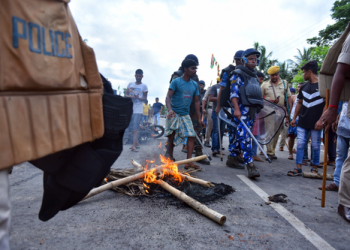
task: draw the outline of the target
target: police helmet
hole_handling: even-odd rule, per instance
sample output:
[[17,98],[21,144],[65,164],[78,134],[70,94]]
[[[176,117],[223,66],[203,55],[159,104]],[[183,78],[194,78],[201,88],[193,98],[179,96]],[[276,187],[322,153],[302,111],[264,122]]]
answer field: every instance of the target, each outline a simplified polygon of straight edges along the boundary
[[[256,50],[252,48],[250,48],[243,52],[242,57],[242,58],[246,64],[247,62],[247,60],[248,56],[252,55],[256,55],[257,59],[258,58],[260,57],[261,53]],[[259,59],[257,61],[257,66],[259,65],[260,61]]]
[[244,51],[242,50],[240,50],[236,52],[234,56],[234,59],[242,59]]

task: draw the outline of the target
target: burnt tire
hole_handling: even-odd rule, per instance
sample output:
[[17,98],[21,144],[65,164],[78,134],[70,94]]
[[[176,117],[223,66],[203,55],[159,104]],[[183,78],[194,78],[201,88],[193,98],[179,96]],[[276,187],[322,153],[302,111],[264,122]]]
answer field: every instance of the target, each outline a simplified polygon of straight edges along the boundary
[[157,132],[157,134],[155,131],[154,135],[152,132],[152,138],[158,138],[164,135],[165,130],[163,126],[157,125],[153,125],[153,132],[156,128]]

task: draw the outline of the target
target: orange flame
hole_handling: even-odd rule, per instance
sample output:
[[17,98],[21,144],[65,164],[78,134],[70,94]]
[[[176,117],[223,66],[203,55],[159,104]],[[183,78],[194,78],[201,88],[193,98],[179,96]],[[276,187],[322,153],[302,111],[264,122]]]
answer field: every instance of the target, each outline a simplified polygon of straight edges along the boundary
[[108,179],[106,178],[103,179],[107,182],[108,182]]
[[159,149],[163,148],[162,147],[162,142],[160,142],[160,144],[158,146]]
[[[179,173],[178,169],[178,165],[168,158],[164,157],[165,156],[160,155],[160,158],[162,163],[161,168],[162,166],[162,174],[158,172],[157,174],[156,169],[152,169],[147,173],[145,174],[144,181],[147,183],[156,183],[157,179],[161,178],[161,180],[165,176],[171,176],[174,180],[180,184],[183,180],[183,178]],[[147,165],[148,163],[150,161],[147,161]]]

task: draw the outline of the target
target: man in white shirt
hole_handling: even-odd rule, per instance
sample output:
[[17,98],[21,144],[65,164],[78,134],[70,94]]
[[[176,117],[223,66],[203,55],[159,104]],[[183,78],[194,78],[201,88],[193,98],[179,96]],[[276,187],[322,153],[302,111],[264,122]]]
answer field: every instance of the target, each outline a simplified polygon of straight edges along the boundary
[[133,133],[133,144],[131,148],[130,149],[134,152],[138,152],[137,147],[139,147],[138,137],[139,127],[140,122],[143,112],[143,102],[146,102],[147,98],[148,90],[147,85],[146,85],[141,82],[143,77],[143,72],[141,69],[137,69],[135,73],[136,82],[132,82],[128,84],[126,92],[125,97],[129,97],[132,98],[133,102],[133,113],[129,127],[129,129],[131,129]]

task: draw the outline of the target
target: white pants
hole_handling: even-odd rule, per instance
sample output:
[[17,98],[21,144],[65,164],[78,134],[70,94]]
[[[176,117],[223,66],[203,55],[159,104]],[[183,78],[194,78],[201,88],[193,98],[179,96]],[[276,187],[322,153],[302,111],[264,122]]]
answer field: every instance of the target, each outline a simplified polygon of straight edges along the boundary
[[0,249],[3,250],[9,250],[9,237],[10,217],[10,207],[9,188],[8,175],[8,171],[9,170],[5,169],[4,170],[0,170]]
[[158,114],[154,114],[154,125],[160,125],[160,112],[156,113]]

